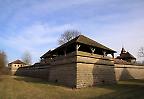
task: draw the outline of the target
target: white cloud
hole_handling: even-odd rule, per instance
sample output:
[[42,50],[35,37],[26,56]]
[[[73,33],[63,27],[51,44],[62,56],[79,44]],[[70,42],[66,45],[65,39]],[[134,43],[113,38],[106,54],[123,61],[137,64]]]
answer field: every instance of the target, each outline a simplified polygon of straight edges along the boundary
[[[29,50],[32,54],[34,56],[37,58],[44,52],[51,48],[55,48],[56,46],[57,40],[60,34],[64,32],[67,28],[71,28],[78,29],[86,35],[94,39],[95,40],[107,45],[107,46],[112,48],[118,51],[120,50],[122,45],[124,45],[128,51],[137,56],[137,50],[140,46],[144,45],[144,31],[143,27],[144,21],[144,12],[143,14],[144,8],[143,6],[144,2],[141,0],[133,1],[115,0],[60,0],[62,1],[56,0],[37,0],[28,2],[24,0],[22,1],[15,1],[17,2],[10,1],[7,5],[10,7],[2,6],[7,8],[4,11],[2,8],[3,13],[1,13],[2,18],[0,18],[2,20],[7,19],[3,22],[6,23],[7,28],[6,35],[10,36],[0,41],[4,41],[5,45],[11,46],[12,48],[22,52],[25,50]],[[44,24],[40,23],[35,23],[35,21],[41,22],[45,22]],[[6,18],[6,16],[2,14],[4,13],[8,14]],[[48,16],[52,16],[51,20]],[[73,26],[66,24],[74,24]],[[20,46],[16,49],[15,46]],[[58,25],[62,23],[64,25]],[[10,35],[11,32],[14,35]],[[62,16],[63,20],[60,19]]]
[[[39,57],[49,49],[51,49],[57,46],[57,40],[60,35],[61,32],[62,34],[65,30],[70,29],[74,28],[73,27],[72,25],[64,24],[66,25],[54,26],[50,26],[46,24],[32,24],[34,25],[25,28],[19,31],[21,33],[18,33],[14,35],[12,35],[3,40],[6,45],[9,46],[14,49],[20,52],[21,53],[22,53],[27,50],[28,51],[31,53],[34,58],[38,60]],[[35,59],[34,61],[36,61]]]

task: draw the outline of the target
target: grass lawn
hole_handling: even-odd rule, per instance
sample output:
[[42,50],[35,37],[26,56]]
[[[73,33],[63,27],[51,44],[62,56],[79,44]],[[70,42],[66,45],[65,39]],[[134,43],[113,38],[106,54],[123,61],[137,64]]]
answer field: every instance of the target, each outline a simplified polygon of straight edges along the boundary
[[77,89],[73,89],[62,86],[57,85],[55,84],[49,83],[40,79],[26,77],[8,76],[1,76],[0,79],[0,99],[144,99],[144,80],[137,80],[121,81],[116,85],[109,85],[93,87],[89,88]]

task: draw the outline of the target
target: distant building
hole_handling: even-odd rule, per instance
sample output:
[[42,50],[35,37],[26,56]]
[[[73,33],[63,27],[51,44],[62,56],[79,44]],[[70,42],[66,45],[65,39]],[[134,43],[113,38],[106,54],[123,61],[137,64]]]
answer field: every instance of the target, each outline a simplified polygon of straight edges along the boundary
[[26,63],[25,63],[20,60],[15,60],[17,61],[14,61],[8,64],[8,66],[10,70],[11,74],[15,73],[19,67],[25,67],[26,65]]
[[129,62],[135,62],[136,60],[137,59],[123,48],[122,49],[120,55],[121,56],[119,56],[115,59],[119,59]]

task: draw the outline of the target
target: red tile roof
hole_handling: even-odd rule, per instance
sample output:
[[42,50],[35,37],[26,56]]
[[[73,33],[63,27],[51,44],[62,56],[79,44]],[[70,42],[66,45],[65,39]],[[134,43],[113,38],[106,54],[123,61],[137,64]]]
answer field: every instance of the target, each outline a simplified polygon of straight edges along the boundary
[[8,64],[27,64],[21,61],[22,60],[17,60],[15,61],[14,61]]

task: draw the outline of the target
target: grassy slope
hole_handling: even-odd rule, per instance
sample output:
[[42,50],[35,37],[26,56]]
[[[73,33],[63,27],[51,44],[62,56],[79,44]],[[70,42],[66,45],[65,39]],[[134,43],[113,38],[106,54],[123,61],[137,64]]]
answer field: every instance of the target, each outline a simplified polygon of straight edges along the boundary
[[89,88],[77,89],[73,89],[57,85],[52,84],[41,80],[39,79],[30,78],[26,77],[18,77],[2,76],[0,79],[0,99],[144,99],[144,80],[140,80],[124,81],[119,82],[119,84],[117,85],[109,85],[93,87]]

